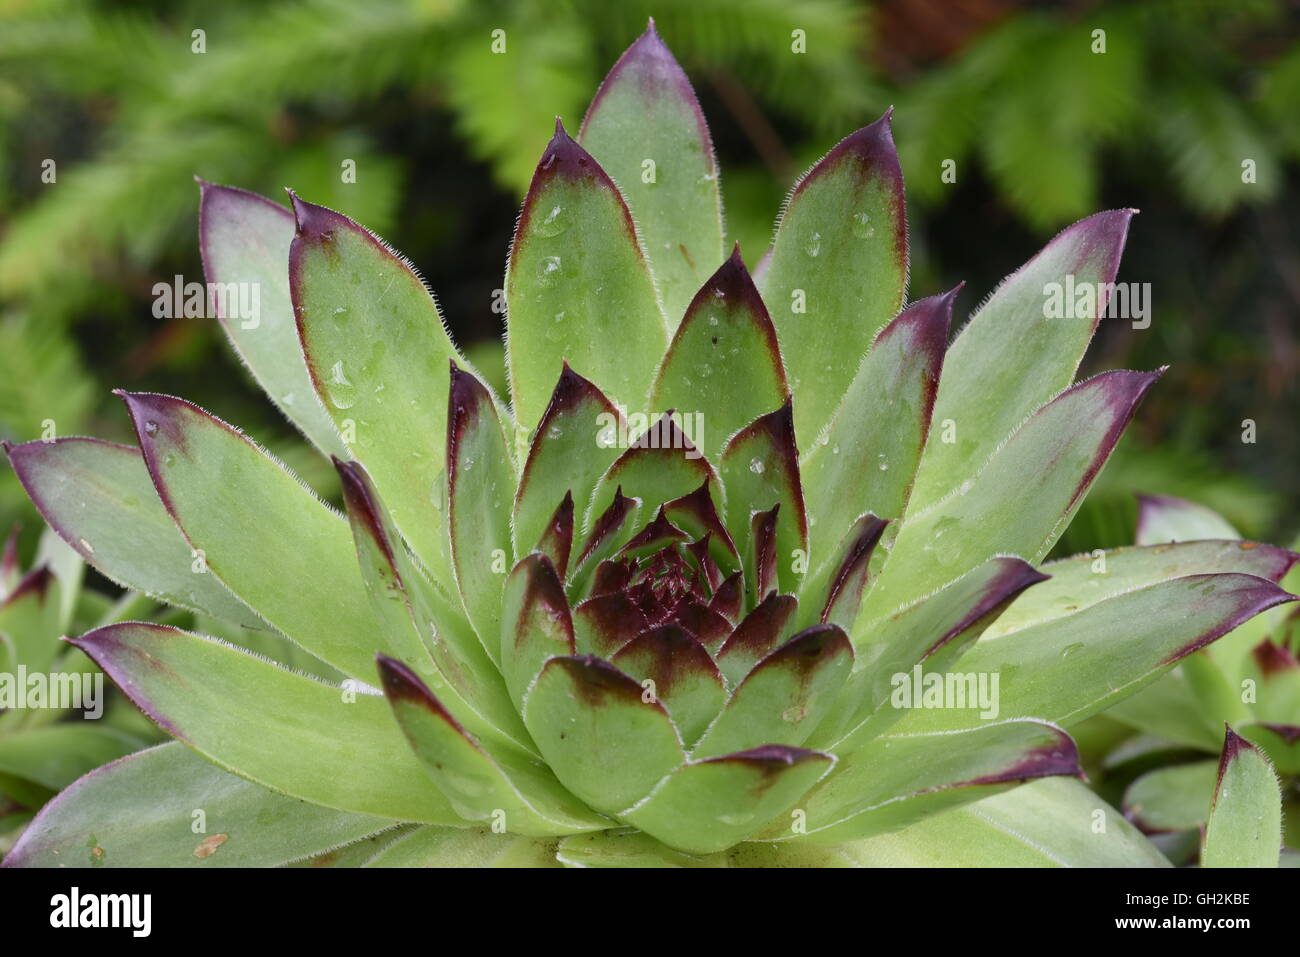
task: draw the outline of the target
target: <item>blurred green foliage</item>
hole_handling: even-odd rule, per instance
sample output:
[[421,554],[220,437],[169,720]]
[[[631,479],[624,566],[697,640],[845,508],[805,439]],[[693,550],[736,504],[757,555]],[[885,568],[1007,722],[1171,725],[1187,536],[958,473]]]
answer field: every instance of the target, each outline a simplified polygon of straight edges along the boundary
[[[86,0],[0,0],[0,438],[34,439],[51,419],[61,435],[85,430],[124,438],[127,423],[106,391],[115,385],[185,392],[226,419],[243,422],[308,479],[328,489],[332,475],[303,450],[229,355],[214,322],[153,319],[151,287],[176,275],[198,279],[195,175],[280,197],[284,185],[366,223],[411,257],[430,281],[456,334],[488,369],[502,320],[492,309],[518,202],[558,114],[575,130],[596,84],[651,14],[696,84],[720,152],[729,231],[753,263],[766,245],[781,199],[796,175],[843,135],[891,106],[913,213],[913,296],[927,295],[963,280],[980,296],[1059,227],[1102,206],[1140,206],[1121,280],[1153,283],[1156,315],[1149,331],[1106,322],[1088,367],[1173,365],[1061,548],[1072,551],[1129,540],[1132,490],[1165,491],[1210,503],[1250,535],[1282,537],[1300,521],[1296,311],[1300,304],[1295,182],[1300,154],[1300,54],[1293,6],[1280,0],[1179,0],[1021,5],[1001,0],[654,0],[475,0],[229,0],[223,3]],[[0,477],[0,520],[24,508],[9,474]],[[1258,421],[1258,443],[1241,443],[1240,420]],[[1254,182],[1242,181],[1244,160],[1253,161]],[[794,31],[801,31],[806,54],[793,52]],[[949,159],[957,181],[940,176]],[[51,159],[56,181],[41,179]]]

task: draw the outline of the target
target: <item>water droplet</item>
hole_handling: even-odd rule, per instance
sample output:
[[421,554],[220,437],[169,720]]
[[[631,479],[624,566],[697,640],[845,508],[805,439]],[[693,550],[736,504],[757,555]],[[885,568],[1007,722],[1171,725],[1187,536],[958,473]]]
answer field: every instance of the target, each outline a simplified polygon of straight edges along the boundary
[[871,238],[874,234],[874,226],[871,224],[869,215],[864,212],[854,214],[851,230],[853,235],[857,238],[864,239]]
[[287,393],[281,397],[281,404],[288,406],[293,406],[295,399],[295,395],[292,393]]
[[536,233],[544,237],[549,237],[558,235],[566,230],[570,223],[563,207],[558,205],[551,208],[536,227]]
[[1067,658],[1075,654],[1076,652],[1085,647],[1085,642],[1075,642],[1064,647],[1061,652],[1061,658]]
[[343,306],[339,306],[333,310],[333,317],[340,322],[345,320],[349,311],[347,307]]
[[541,259],[538,269],[538,279],[544,285],[549,285],[553,283],[558,276],[561,268],[561,260],[559,256],[548,256]]
[[819,232],[813,232],[804,247],[806,253],[811,257],[818,257],[821,247],[821,237]]
[[763,474],[765,467],[764,463],[760,458],[754,457],[749,464],[750,471],[756,474]]
[[720,321],[718,316],[714,315],[710,315],[708,319],[709,325],[714,326],[719,325]]
[[149,420],[145,422],[144,429],[146,433],[151,436],[156,435],[159,430],[159,424],[155,421]]
[[837,444],[832,447],[832,454],[836,455],[840,454],[840,448],[838,444]]
[[883,472],[888,470],[889,466],[886,455],[882,453],[883,454],[878,455],[878,469]]
[[175,461],[175,456],[169,453],[163,457],[163,462],[164,466],[169,467],[173,465]]
[[330,402],[338,409],[345,410],[352,407],[356,400],[357,391],[354,385],[348,380],[343,367],[343,363],[341,360],[332,365],[330,377],[326,384],[326,388]]

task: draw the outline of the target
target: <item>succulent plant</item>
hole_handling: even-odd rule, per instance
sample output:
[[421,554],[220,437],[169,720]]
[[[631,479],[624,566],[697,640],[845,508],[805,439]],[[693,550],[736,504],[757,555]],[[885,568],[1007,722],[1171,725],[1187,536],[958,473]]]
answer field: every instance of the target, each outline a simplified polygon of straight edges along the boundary
[[100,628],[73,640],[177,741],[91,772],[35,820],[7,864],[216,864],[838,864],[898,859],[877,837],[924,819],[948,829],[922,851],[939,860],[962,843],[988,863],[999,852],[941,813],[1039,778],[1020,810],[1053,839],[1107,863],[1163,863],[1124,821],[1080,839],[1097,801],[1079,784],[1076,748],[1064,729],[1166,673],[1179,659],[1290,596],[1275,583],[1295,557],[1282,549],[1128,550],[1100,564],[1090,555],[1038,569],[1158,373],[1115,371],[1071,384],[1104,305],[1076,319],[1044,319],[1046,284],[1113,282],[1132,211],[1102,212],[1067,229],[988,298],[949,346],[954,291],[905,305],[908,258],[902,180],[887,115],[841,141],[794,187],[756,277],[724,246],[718,174],[709,134],[686,76],[650,25],[600,87],[575,141],[558,122],[523,205],[506,270],[510,405],[491,391],[458,352],[421,277],[383,242],[348,218],[291,194],[292,210],[246,192],[202,183],[200,239],[210,284],[258,284],[262,314],[222,320],[233,345],[274,402],[338,468],[345,518],[240,432],[187,401],[158,394],[123,394],[140,449],[72,439],[13,447],[11,461],[48,522],[115,581],[248,629],[281,633],[346,679],[321,681],[203,635],[139,622]]
[[[1226,863],[1277,866],[1283,819],[1290,822],[1283,861],[1300,864],[1300,832],[1295,831],[1300,795],[1300,615],[1283,606],[1257,616],[1211,646],[1187,658],[1153,684],[1108,713],[1141,734],[1120,748],[1112,764],[1167,759],[1134,779],[1123,797],[1126,814],[1146,832],[1173,837],[1184,833],[1193,840],[1180,843],[1195,851],[1222,810],[1216,796],[1230,761],[1246,765],[1249,783],[1235,791],[1256,793],[1255,808],[1247,801],[1239,828],[1244,848],[1226,857]],[[1204,505],[1168,496],[1140,496],[1137,542],[1165,553],[1195,549],[1256,549],[1264,547],[1244,540],[1230,522]],[[1300,587],[1299,569],[1290,572],[1281,584],[1292,589]],[[1223,756],[1217,760],[1203,753],[1219,754],[1219,740],[1225,740]]]
[[81,652],[57,640],[69,631],[145,614],[150,604],[129,593],[115,603],[83,586],[84,566],[79,557],[48,530],[43,533],[32,569],[22,572],[18,555],[19,528],[15,527],[0,557],[0,857],[6,852],[38,809],[57,792],[89,770],[141,747],[147,738],[117,711],[106,717],[103,675]]

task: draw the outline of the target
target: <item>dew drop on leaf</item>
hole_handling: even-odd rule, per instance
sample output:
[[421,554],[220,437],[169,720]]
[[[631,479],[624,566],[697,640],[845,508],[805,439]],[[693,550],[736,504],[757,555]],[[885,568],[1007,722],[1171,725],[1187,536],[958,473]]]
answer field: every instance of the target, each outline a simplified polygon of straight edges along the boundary
[[817,257],[821,249],[821,236],[819,232],[813,232],[804,247],[806,254],[811,257]]
[[754,457],[749,464],[750,471],[756,474],[762,474],[765,468],[763,461],[760,458]]
[[569,222],[563,207],[558,205],[551,208],[536,227],[536,234],[545,237],[557,236],[568,228]]
[[871,224],[869,215],[864,212],[860,212],[853,215],[852,234],[857,238],[864,239],[871,238],[874,234],[874,228]]

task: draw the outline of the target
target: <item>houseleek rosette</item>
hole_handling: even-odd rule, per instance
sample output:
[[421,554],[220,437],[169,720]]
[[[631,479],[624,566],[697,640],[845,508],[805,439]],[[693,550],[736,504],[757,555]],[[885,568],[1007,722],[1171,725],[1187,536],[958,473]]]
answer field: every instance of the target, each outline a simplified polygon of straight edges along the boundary
[[[1127,550],[1036,567],[1057,540],[1158,372],[1115,371],[1073,383],[1105,299],[1077,318],[1044,318],[1046,285],[1113,282],[1132,211],[1105,211],[1068,228],[997,289],[949,345],[955,291],[905,304],[908,255],[902,176],[887,115],[837,144],[794,188],[757,276],[724,247],[719,180],[708,131],[687,79],[651,26],[614,67],[573,140],[558,123],[521,210],[507,269],[509,406],[486,385],[452,343],[433,298],[412,266],[351,219],[292,195],[292,211],[244,191],[203,184],[200,235],[209,282],[260,284],[259,321],[223,320],[232,343],[270,398],[337,467],[347,516],[341,516],[242,433],[187,401],[158,394],[123,394],[139,448],[75,439],[13,447],[9,457],[48,522],[108,577],[239,627],[282,633],[320,660],[312,674],[297,673],[211,637],[145,624],[117,624],[74,639],[176,743],[101,768],[68,789],[31,827],[9,864],[270,864],[309,859],[339,863],[828,864],[898,860],[900,845],[877,838],[925,818],[941,825],[921,856],[993,863],[1000,844],[982,843],[945,811],[1036,780],[1022,809],[1047,836],[1020,841],[1057,862],[1161,863],[1163,859],[1120,818],[1084,839],[1098,802],[1081,787],[1075,745],[1063,729],[1166,673],[1178,660],[1289,596],[1275,584],[1296,556],[1271,546]],[[994,709],[897,707],[899,676],[997,676]]]

